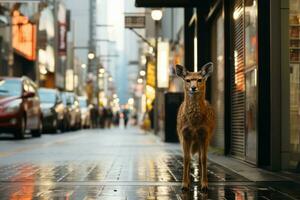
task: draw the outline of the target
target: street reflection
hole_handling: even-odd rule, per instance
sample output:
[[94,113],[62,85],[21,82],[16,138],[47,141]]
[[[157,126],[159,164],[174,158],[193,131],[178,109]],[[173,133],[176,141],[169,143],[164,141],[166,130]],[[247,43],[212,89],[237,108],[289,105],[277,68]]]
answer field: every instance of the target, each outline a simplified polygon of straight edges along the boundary
[[24,165],[20,170],[18,173],[11,177],[11,181],[22,181],[22,183],[20,186],[11,188],[10,192],[9,190],[10,195],[9,199],[12,200],[29,200],[33,199],[33,196],[35,192],[35,184],[34,186],[35,179],[34,175],[35,176],[34,172],[35,170],[33,166],[31,165]]
[[[182,193],[180,197],[184,200],[196,200],[217,199],[225,199],[240,200],[244,200],[265,199],[270,199],[270,198],[274,192],[270,191],[269,189],[267,193],[261,193],[255,188],[251,188],[240,186],[214,186],[210,187],[208,193],[204,193],[200,191],[198,186],[194,186],[191,191]],[[283,199],[287,199],[283,196],[282,195]],[[281,195],[277,193],[278,197]]]
[[166,151],[159,156],[155,156],[141,152],[134,156],[110,156],[100,160],[85,162],[59,162],[35,164],[19,164],[4,166],[0,166],[0,183],[5,182],[6,189],[0,184],[0,199],[21,200],[41,199],[45,200],[52,199],[156,199],[176,199],[189,200],[224,199],[243,200],[266,199],[271,199],[275,197],[278,199],[290,199],[270,187],[263,187],[252,182],[212,162],[208,162],[209,188],[207,193],[201,192],[199,184],[199,169],[197,163],[193,161],[191,173],[192,185],[189,192],[181,192],[182,166],[182,159],[181,155],[172,153]]
[[[138,160],[130,159],[126,162],[121,161],[108,162],[108,167],[103,160],[96,163],[87,163],[86,165],[73,163],[58,165],[51,164],[47,165],[37,165],[29,164],[18,166],[13,166],[10,170],[6,165],[5,168],[13,175],[8,177],[6,185],[8,189],[2,191],[0,187],[1,197],[7,197],[11,200],[52,199],[94,199],[98,198],[103,199],[177,199],[188,200],[225,199],[241,200],[270,199],[274,197],[278,199],[290,199],[275,190],[267,187],[263,187],[253,184],[247,185],[239,185],[239,183],[246,183],[237,181],[227,185],[223,177],[227,177],[222,172],[222,168],[218,170],[217,166],[213,164],[209,165],[210,174],[209,183],[209,189],[207,193],[202,192],[199,187],[199,179],[198,174],[199,170],[196,164],[193,164],[193,183],[189,192],[181,192],[181,179],[175,181],[171,174],[176,174],[176,170],[169,168],[163,160],[167,160],[171,156],[163,156],[159,157],[155,160],[144,156]],[[232,180],[234,176],[228,176]],[[122,182],[124,181],[130,184],[128,185]],[[2,181],[4,177],[0,177]],[[14,171],[13,167],[16,167]]]

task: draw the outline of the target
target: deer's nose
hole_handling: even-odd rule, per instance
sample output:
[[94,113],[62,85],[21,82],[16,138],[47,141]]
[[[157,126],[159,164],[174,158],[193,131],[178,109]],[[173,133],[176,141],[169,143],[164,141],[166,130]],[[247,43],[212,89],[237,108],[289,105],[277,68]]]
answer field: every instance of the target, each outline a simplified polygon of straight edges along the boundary
[[191,89],[192,91],[196,91],[196,87],[194,86],[192,86]]

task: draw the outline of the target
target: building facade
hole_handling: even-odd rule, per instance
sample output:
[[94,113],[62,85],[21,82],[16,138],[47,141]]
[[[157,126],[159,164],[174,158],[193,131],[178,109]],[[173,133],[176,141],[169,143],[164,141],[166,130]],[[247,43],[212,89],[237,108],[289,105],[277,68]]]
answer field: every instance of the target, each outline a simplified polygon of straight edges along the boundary
[[214,72],[207,84],[207,97],[215,108],[217,117],[217,124],[211,145],[224,154],[259,167],[275,170],[300,170],[300,151],[299,147],[300,135],[299,111],[300,95],[299,87],[300,79],[299,75],[300,59],[299,43],[300,25],[300,0],[229,0],[183,1],[169,2],[161,1],[153,2],[145,0],[136,0],[136,5],[143,7],[184,7],[184,63],[188,70],[192,71],[210,61],[214,62]]
[[[199,43],[199,48],[209,49],[209,53],[199,54],[199,63],[203,60],[212,60],[215,65],[214,73],[209,83],[209,98],[216,109],[218,123],[215,132],[212,145],[223,150],[224,154],[231,156],[254,165],[275,170],[284,169],[299,170],[300,163],[299,144],[299,72],[299,23],[300,1],[296,0],[282,1],[238,0],[230,1],[215,1],[207,7],[206,14],[197,14],[198,25],[201,30],[201,24],[209,34],[205,34],[198,30],[197,35]],[[202,37],[209,38],[208,42],[204,42]]]

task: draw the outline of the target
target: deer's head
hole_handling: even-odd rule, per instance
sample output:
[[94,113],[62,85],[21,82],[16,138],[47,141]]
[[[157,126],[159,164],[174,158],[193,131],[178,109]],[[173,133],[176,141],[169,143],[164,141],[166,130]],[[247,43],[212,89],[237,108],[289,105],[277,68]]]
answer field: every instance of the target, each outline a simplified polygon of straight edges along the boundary
[[206,83],[208,77],[212,74],[213,70],[213,64],[214,63],[210,62],[201,67],[201,70],[197,72],[191,72],[187,71],[185,67],[180,65],[176,65],[176,72],[177,76],[181,77],[184,81],[185,92],[189,94],[190,95],[194,95],[198,94],[205,97]]

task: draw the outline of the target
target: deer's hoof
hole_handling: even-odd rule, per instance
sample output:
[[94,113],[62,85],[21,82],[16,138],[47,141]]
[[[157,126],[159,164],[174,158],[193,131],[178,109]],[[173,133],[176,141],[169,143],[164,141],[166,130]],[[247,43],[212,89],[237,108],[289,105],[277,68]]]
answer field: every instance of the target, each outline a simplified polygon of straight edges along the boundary
[[189,191],[189,187],[184,185],[181,187],[182,192],[188,192]]

